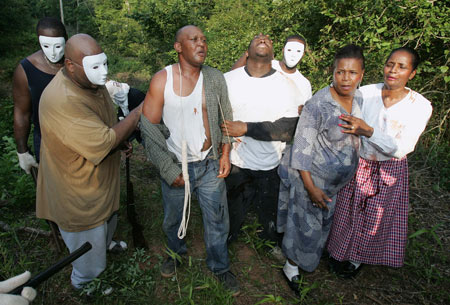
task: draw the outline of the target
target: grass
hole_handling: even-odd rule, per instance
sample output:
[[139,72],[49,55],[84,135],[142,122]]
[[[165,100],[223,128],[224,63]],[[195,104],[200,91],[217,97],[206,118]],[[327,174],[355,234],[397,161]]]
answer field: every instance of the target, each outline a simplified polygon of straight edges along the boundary
[[[257,237],[259,226],[254,215],[249,215],[239,239],[229,247],[232,270],[237,276],[241,286],[241,295],[234,298],[229,295],[206,267],[201,214],[198,204],[194,201],[187,236],[188,254],[182,258],[183,264],[178,268],[175,276],[168,279],[161,277],[159,269],[166,256],[165,237],[162,228],[163,212],[158,172],[145,160],[141,147],[137,146],[131,162],[131,177],[134,187],[136,208],[149,248],[145,251],[132,246],[131,228],[126,218],[126,195],[124,161],[121,166],[121,205],[116,239],[126,240],[130,249],[124,254],[108,256],[108,268],[91,285],[99,288],[113,286],[115,291],[109,296],[95,295],[87,299],[84,291],[74,291],[70,284],[71,267],[67,267],[38,287],[38,298],[32,304],[240,304],[450,304],[450,255],[448,250],[450,246],[450,219],[449,192],[443,187],[435,188],[434,170],[415,166],[410,174],[411,180],[409,226],[409,236],[404,267],[395,269],[381,266],[365,266],[355,280],[342,280],[328,272],[327,260],[323,259],[314,273],[301,272],[300,298],[292,293],[281,275],[282,262],[277,261],[268,254],[271,244]],[[0,177],[2,193],[0,199],[0,220],[15,228],[26,226],[48,231],[47,223],[35,218],[34,187],[29,176],[23,175],[17,165],[12,140],[12,111],[8,85],[13,65],[9,60],[8,68],[0,72],[3,82],[0,111],[2,135],[8,137],[1,142]],[[67,254],[57,254],[53,241],[43,236],[18,230],[6,231],[0,229],[0,281],[27,270],[36,274]],[[129,74],[117,74],[113,77],[125,81],[132,77],[140,89],[148,86],[148,75],[142,72],[147,81]]]
[[[412,189],[412,206],[417,208],[410,213],[410,231],[405,266],[399,269],[377,266],[365,266],[355,280],[341,280],[328,272],[325,258],[314,273],[301,273],[301,297],[296,297],[289,289],[281,275],[282,263],[269,256],[270,245],[256,236],[259,228],[254,215],[250,215],[238,241],[231,245],[230,254],[232,269],[237,275],[241,285],[241,295],[235,298],[229,295],[206,268],[201,215],[198,204],[194,201],[187,239],[188,254],[172,279],[161,278],[159,269],[166,256],[164,235],[161,228],[163,215],[158,175],[153,167],[146,161],[141,148],[137,146],[131,164],[131,175],[135,190],[136,207],[149,246],[149,250],[133,249],[130,226],[127,221],[125,203],[121,207],[117,238],[129,242],[130,248],[127,253],[108,257],[108,268],[92,285],[98,288],[112,286],[116,289],[110,296],[95,295],[88,300],[82,293],[71,290],[69,266],[39,287],[37,300],[33,304],[154,304],[375,304],[445,304],[450,303],[448,218],[441,212],[442,220],[429,226],[426,221],[429,211],[433,211],[433,217],[437,217],[437,211],[448,210],[448,206],[440,204],[440,201],[420,201]],[[58,260],[63,255],[57,255],[54,243],[47,238],[34,234],[12,231],[0,232],[0,275],[3,279],[29,269],[34,274]],[[34,203],[21,204],[19,214],[8,204],[0,206],[2,219],[7,219],[11,225],[46,228],[34,217]],[[449,194],[434,194],[445,204]],[[122,178],[122,202],[125,202],[125,182]],[[422,212],[421,207],[426,203],[430,206]],[[124,178],[124,164],[122,164],[122,175]]]

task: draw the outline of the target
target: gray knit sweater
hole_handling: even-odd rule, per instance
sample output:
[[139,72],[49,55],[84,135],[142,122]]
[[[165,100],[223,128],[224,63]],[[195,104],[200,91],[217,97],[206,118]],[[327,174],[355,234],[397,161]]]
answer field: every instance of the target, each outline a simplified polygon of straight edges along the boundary
[[[232,121],[232,111],[228,96],[228,92],[225,79],[221,71],[214,68],[202,65],[203,81],[203,85],[205,94],[206,104],[212,144],[212,150],[214,159],[218,159],[220,155],[219,150],[221,147],[220,143],[228,143],[233,140],[222,134],[220,126],[223,122],[223,118],[219,106],[220,103],[225,119]],[[169,135],[167,127],[163,124],[151,124],[146,117],[141,114],[140,126],[143,143],[147,157],[159,170],[162,178],[170,185],[181,174],[181,167],[175,155],[167,149],[166,139]]]

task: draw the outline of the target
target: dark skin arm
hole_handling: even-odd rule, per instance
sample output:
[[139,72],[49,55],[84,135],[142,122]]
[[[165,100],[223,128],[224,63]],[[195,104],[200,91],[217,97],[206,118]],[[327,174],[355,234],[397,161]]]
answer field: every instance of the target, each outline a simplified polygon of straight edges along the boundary
[[318,206],[322,209],[328,210],[327,203],[332,201],[320,188],[316,187],[311,177],[311,173],[308,171],[303,170],[299,170],[301,176],[305,187],[313,204],[317,205]]
[[28,81],[23,67],[19,64],[15,70],[13,77],[13,90],[14,112],[14,135],[17,147],[17,151],[20,153],[24,153],[28,151],[28,147],[27,144],[31,126],[31,115],[32,111],[31,96],[28,86]]
[[242,67],[246,65],[248,55],[248,51],[245,51],[243,55],[235,62],[231,68],[231,70],[234,70],[238,68]]
[[124,119],[120,121],[112,127],[116,134],[116,140],[114,144],[113,149],[119,148],[120,149],[124,149],[130,153],[130,144],[125,143],[129,137],[136,128],[138,122],[142,111],[143,102],[141,104],[128,114]]
[[291,141],[294,134],[298,119],[298,117],[288,118],[283,117],[273,122],[267,121],[250,123],[239,121],[229,121],[225,120],[224,124],[221,124],[222,132],[226,134],[228,130],[230,136],[237,137],[245,135],[251,137],[256,140],[265,141],[278,141],[287,142]]
[[229,155],[231,149],[231,145],[229,144],[222,144],[222,154],[219,160],[219,173],[218,178],[223,178],[227,177],[230,172],[231,166]]
[[[166,82],[167,74],[165,70],[161,70],[153,76],[149,86],[149,89],[146,95],[143,106],[142,113],[152,124],[158,124],[161,122],[162,114],[164,103],[164,90]],[[183,187],[185,183],[181,173],[173,182],[171,186],[174,187]]]

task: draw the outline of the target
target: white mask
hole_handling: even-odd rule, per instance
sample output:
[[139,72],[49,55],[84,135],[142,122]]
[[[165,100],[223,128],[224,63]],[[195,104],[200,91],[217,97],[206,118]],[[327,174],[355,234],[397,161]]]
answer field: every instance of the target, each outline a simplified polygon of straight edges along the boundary
[[39,42],[42,49],[45,55],[51,63],[56,63],[61,60],[61,59],[64,55],[65,42],[65,38],[63,37],[56,37],[42,36],[43,35],[39,36]]
[[106,82],[108,70],[107,63],[107,57],[105,53],[100,53],[100,54],[88,56],[85,56],[82,61],[85,74],[88,79],[92,84],[97,85],[104,85]]
[[292,68],[296,66],[301,59],[304,53],[304,44],[297,41],[288,41],[285,46],[284,49],[284,54],[285,63],[287,67]]

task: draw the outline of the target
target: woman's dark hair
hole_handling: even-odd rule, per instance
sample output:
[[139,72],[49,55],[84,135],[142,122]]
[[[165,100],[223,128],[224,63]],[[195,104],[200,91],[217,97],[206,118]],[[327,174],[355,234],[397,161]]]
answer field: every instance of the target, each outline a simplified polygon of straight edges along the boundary
[[337,51],[334,57],[333,68],[333,70],[335,66],[337,61],[344,58],[352,58],[361,60],[363,71],[365,68],[365,59],[364,57],[362,48],[358,46],[353,44],[349,44]]
[[59,19],[52,17],[45,17],[41,19],[40,19],[36,27],[36,33],[38,34],[39,30],[48,29],[54,30],[55,31],[67,40],[68,38],[66,30],[64,25]]
[[412,62],[413,72],[417,68],[420,62],[420,57],[417,51],[412,48],[408,47],[402,47],[392,50],[388,57],[386,61],[387,62],[394,53],[398,51],[403,51],[409,53],[412,57]]

